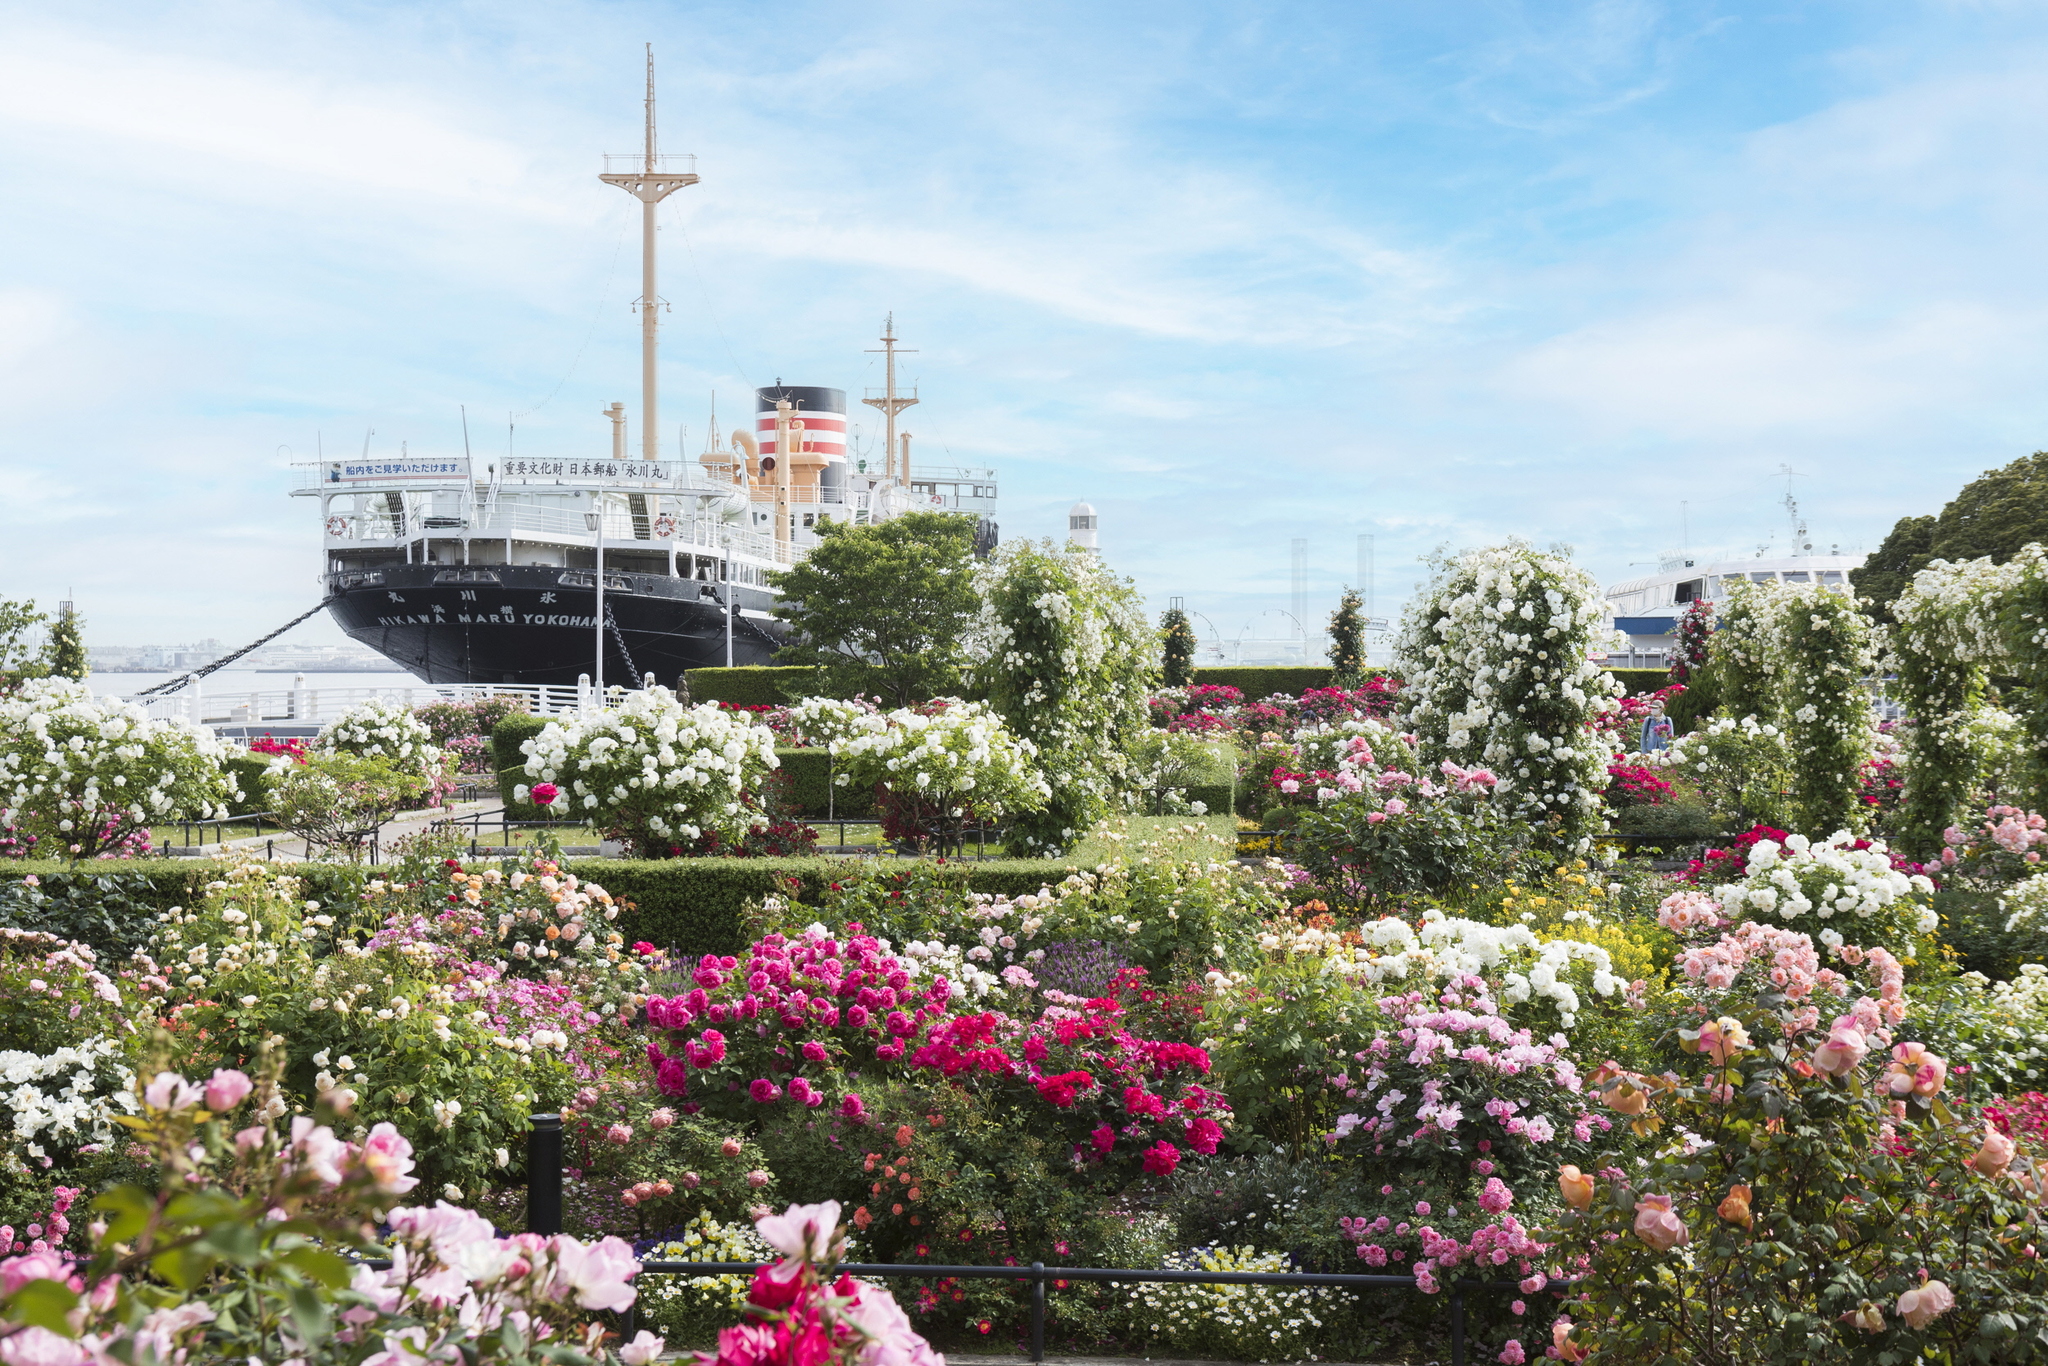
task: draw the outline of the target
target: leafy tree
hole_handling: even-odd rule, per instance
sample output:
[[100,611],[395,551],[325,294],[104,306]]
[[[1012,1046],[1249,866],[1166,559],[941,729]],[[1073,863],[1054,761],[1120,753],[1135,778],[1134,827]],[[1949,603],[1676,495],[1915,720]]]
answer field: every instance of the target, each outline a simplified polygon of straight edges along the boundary
[[1872,599],[1874,616],[1888,623],[1892,621],[1892,605],[1910,583],[1914,573],[1936,559],[1958,562],[1985,557],[2004,564],[2029,543],[2048,543],[2048,452],[2037,452],[1996,470],[1988,471],[1965,486],[1937,517],[1910,517],[1901,519],[1865,566],[1850,576],[1859,594]]
[[1339,608],[1330,616],[1329,631],[1331,643],[1329,657],[1333,672],[1333,686],[1352,690],[1362,685],[1365,666],[1364,621],[1362,611],[1362,599],[1356,590],[1347,587],[1340,600]]
[[821,527],[819,544],[803,562],[770,578],[783,595],[776,613],[792,627],[791,642],[777,653],[778,662],[821,667],[821,690],[841,697],[873,692],[899,708],[959,692],[963,659],[960,641],[978,606],[973,583],[973,545],[977,519],[967,514],[913,512],[876,525],[854,526],[834,521]]
[[1163,683],[1169,687],[1184,687],[1191,684],[1196,645],[1196,638],[1185,610],[1174,606],[1162,615],[1161,624]]
[[0,691],[12,690],[28,679],[47,676],[49,670],[43,650],[31,645],[29,638],[34,629],[49,620],[47,614],[36,611],[33,599],[18,601],[0,599]]
[[1937,520],[1933,515],[1900,518],[1876,552],[1869,556],[1863,567],[1850,571],[1850,580],[1859,596],[1870,600],[1872,616],[1884,623],[1895,624],[1891,607],[1911,583],[1914,575],[1933,558],[1932,547]]
[[1989,471],[1965,486],[1940,514],[1933,536],[1933,557],[1958,562],[1986,556],[2002,564],[2031,542],[2048,542],[2048,452],[2037,452],[1997,470]]
[[51,675],[81,681],[90,673],[89,661],[82,637],[82,619],[74,610],[61,613],[50,631],[44,653],[46,667]]

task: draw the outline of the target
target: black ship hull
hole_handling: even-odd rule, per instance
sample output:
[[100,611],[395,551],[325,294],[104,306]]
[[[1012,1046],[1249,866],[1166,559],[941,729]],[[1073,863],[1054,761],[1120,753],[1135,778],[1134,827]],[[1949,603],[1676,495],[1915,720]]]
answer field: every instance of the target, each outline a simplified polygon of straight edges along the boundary
[[[330,573],[330,611],[345,633],[430,683],[573,685],[594,672],[597,654],[595,574],[591,571],[540,566],[409,564]],[[766,619],[776,595],[758,587],[609,571],[605,575],[604,677],[607,684],[637,685],[648,673],[669,687],[687,670],[727,663],[726,598],[730,590],[740,609],[731,622],[731,662],[736,665],[768,664],[785,636],[782,623]]]

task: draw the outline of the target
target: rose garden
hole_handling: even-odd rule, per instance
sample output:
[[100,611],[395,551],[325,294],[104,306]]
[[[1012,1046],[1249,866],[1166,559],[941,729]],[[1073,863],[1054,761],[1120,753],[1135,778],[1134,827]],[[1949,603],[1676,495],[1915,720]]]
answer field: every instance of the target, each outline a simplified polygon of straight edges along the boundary
[[[20,681],[0,709],[0,1362],[644,1362],[682,1351],[751,1363],[930,1363],[938,1352],[1017,1352],[1028,1340],[1032,1287],[1000,1276],[847,1277],[835,1264],[1379,1274],[1376,1285],[1049,1282],[1046,1339],[1056,1354],[1419,1362],[1448,1359],[1454,1289],[1470,1361],[2013,1363],[2048,1358],[2048,871],[2048,556],[1927,567],[1881,626],[1839,590],[1758,584],[1690,618],[1670,677],[1608,673],[1597,585],[1567,559],[1517,543],[1442,559],[1404,618],[1391,670],[1361,669],[1353,618],[1333,623],[1332,676],[1243,688],[1189,672],[1183,623],[1149,624],[1132,589],[1089,554],[1023,542],[959,572],[960,617],[883,689],[879,647],[772,673],[783,695],[742,706],[646,687],[556,718],[497,703],[360,709],[311,742],[237,748],[58,679]],[[368,852],[363,832],[450,792],[468,774],[496,785],[527,827],[495,848],[450,825]],[[170,824],[263,810],[319,855],[301,862],[151,857]],[[567,1168],[561,1231],[527,1229],[534,1115],[560,1116]],[[883,843],[862,854],[818,851],[827,812],[876,819]],[[640,1271],[640,1262],[765,1262],[758,1274]],[[1677,722],[1669,749],[1638,752],[1653,701]]]

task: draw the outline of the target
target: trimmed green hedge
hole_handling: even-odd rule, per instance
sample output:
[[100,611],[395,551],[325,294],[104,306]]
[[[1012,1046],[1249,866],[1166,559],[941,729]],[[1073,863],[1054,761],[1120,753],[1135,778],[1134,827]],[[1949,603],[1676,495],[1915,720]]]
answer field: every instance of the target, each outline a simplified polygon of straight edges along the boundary
[[776,752],[782,771],[792,780],[794,800],[800,813],[807,818],[824,819],[829,809],[838,817],[865,818],[874,815],[873,790],[850,785],[837,787],[835,802],[831,795],[832,768],[829,754],[825,749],[778,746]]
[[1643,668],[1609,669],[1608,671],[1623,684],[1626,695],[1633,696],[1649,695],[1669,685],[1668,670]]
[[687,671],[685,675],[692,703],[717,701],[739,706],[783,705],[815,694],[817,669],[809,666],[745,666],[730,668],[700,668]]
[[1259,700],[1278,692],[1297,697],[1304,691],[1332,687],[1333,671],[1328,667],[1272,666],[1210,666],[1194,668],[1192,683],[1199,686],[1228,686],[1238,688],[1247,701]]

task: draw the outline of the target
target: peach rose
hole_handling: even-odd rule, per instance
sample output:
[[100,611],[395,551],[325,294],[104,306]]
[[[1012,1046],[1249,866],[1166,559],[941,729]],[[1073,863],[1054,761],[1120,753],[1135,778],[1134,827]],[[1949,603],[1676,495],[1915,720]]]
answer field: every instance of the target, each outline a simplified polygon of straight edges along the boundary
[[1882,1332],[1886,1325],[1881,1308],[1867,1299],[1855,1310],[1844,1313],[1840,1317],[1842,1321],[1867,1333],[1875,1333]]
[[1721,1219],[1748,1229],[1753,1226],[1753,1215],[1751,1210],[1752,1188],[1744,1183],[1732,1186],[1728,1194],[1715,1210]]
[[1558,1360],[1569,1363],[1583,1362],[1589,1354],[1589,1350],[1571,1341],[1573,1322],[1569,1317],[1561,1316],[1553,1322],[1553,1342],[1552,1353]]
[[2003,1175],[2016,1154],[2016,1145],[2012,1139],[2001,1133],[1988,1122],[1985,1126],[1983,1140],[1979,1149],[1969,1160],[1969,1164],[1982,1175],[1994,1178]]
[[1649,1093],[1637,1085],[1630,1077],[1618,1078],[1600,1097],[1608,1107],[1623,1115],[1634,1117],[1642,1115],[1648,1107]]
[[1717,1066],[1725,1066],[1733,1055],[1750,1047],[1751,1041],[1741,1023],[1729,1016],[1702,1024],[1695,1046],[1698,1052],[1709,1056]]
[[1593,1177],[1580,1171],[1575,1165],[1566,1165],[1560,1168],[1558,1182],[1563,1199],[1573,1208],[1580,1211],[1589,1209],[1595,1195],[1595,1182]]

